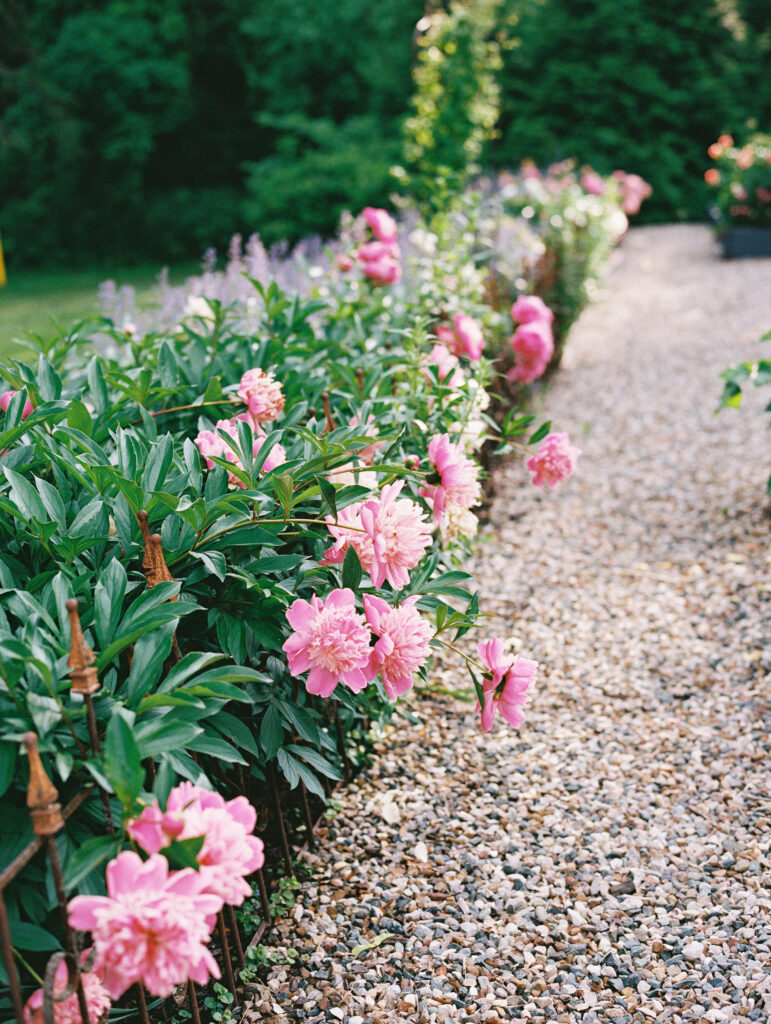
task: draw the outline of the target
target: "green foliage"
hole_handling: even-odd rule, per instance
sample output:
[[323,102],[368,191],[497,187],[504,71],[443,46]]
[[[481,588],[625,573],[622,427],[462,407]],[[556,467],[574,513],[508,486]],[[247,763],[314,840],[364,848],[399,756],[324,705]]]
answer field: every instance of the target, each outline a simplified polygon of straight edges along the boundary
[[719,132],[759,114],[756,96],[763,79],[758,60],[757,37],[734,22],[734,32],[712,2],[678,0],[672,3],[642,5],[635,0],[533,0],[521,5],[520,45],[503,53],[501,138],[492,156],[497,166],[511,166],[530,156],[542,165],[570,156],[592,164],[605,175],[618,168],[639,173],[653,185],[653,195],[643,210],[647,219],[703,218],[708,195],[703,180],[706,148]]
[[[187,317],[182,324],[129,337],[103,320],[84,323],[31,346],[38,356],[35,366],[18,360],[2,368],[4,386],[17,390],[0,421],[0,780],[6,813],[0,857],[6,865],[32,835],[25,803],[26,761],[17,755],[24,732],[35,731],[46,769],[65,803],[89,782],[97,787],[58,837],[68,889],[102,890],[104,865],[122,842],[105,836],[100,790],[117,825],[124,824],[155,796],[162,801],[179,778],[214,786],[227,797],[263,784],[269,762],[286,789],[324,796],[323,780],[342,777],[337,724],[348,741],[350,763],[361,763],[368,723],[389,719],[393,709],[380,683],[315,701],[289,672],[283,645],[290,631],[285,612],[295,600],[344,586],[399,602],[413,595],[425,616],[452,600],[456,617],[443,628],[454,638],[478,616],[467,574],[452,570],[453,552],[436,541],[402,592],[375,586],[353,554],[336,566],[322,560],[332,541],[326,519],[396,479],[414,499],[427,469],[406,468],[413,454],[425,462],[427,435],[458,429],[487,370],[482,365],[462,388],[415,386],[430,340],[424,327],[422,299],[405,295],[398,301],[361,281],[338,278],[336,285],[304,300],[255,281],[252,298],[227,308],[211,299],[209,317]],[[287,399],[283,415],[254,452],[251,429],[241,421],[235,441],[226,435],[237,463],[217,456],[207,470],[192,439],[244,405],[235,395],[243,372],[258,366],[273,368]],[[5,894],[14,936],[29,925],[57,932],[54,898],[42,861],[34,860]],[[93,699],[101,753],[91,752],[85,701],[71,690],[67,662],[70,635],[67,602],[75,598],[102,687]],[[377,485],[335,478],[374,438],[350,420],[366,423],[371,414],[383,449],[372,469]],[[147,510],[149,532],[158,533],[172,579],[147,585],[140,511]],[[163,851],[174,867],[196,866],[201,837],[174,842]],[[265,456],[280,442],[286,461],[266,473]],[[329,397],[331,424],[312,410],[321,408]],[[35,410],[22,419],[28,396]]]
[[771,226],[771,135],[753,133],[742,144],[734,143],[730,136],[723,136],[709,148],[716,165],[705,173],[705,177],[715,190],[714,197],[716,218],[723,224],[735,223],[740,225]]
[[[726,369],[721,374],[724,384],[717,411],[727,407],[737,409],[741,407],[744,387],[751,382],[755,387],[771,385],[771,359],[760,359],[755,362],[744,361]],[[766,489],[767,494],[771,495],[771,474],[767,481]],[[766,341],[771,341],[771,330],[760,339]],[[771,413],[771,400],[764,411]]]
[[399,154],[398,140],[393,133],[384,131],[381,122],[373,116],[351,117],[339,125],[329,118],[308,119],[302,115],[288,115],[272,118],[263,114],[259,121],[280,130],[276,153],[256,163],[247,164],[245,215],[248,223],[258,225],[261,237],[267,244],[287,239],[293,240],[316,233],[332,236],[344,210],[359,209],[370,204],[374,197],[385,197],[392,183],[391,168]]
[[[364,183],[385,190],[388,166],[399,152],[399,121],[407,109],[410,84],[411,34],[422,8],[418,0],[390,0],[374,6],[351,0],[327,4],[298,0],[289,10],[283,0],[212,0],[204,5],[172,0],[67,4],[57,0],[32,4],[8,3],[0,11],[0,33],[4,50],[0,81],[0,179],[3,183],[2,234],[11,271],[23,264],[83,263],[97,258],[176,260],[225,243],[237,230],[259,230],[264,217],[269,241],[333,230],[339,209],[373,201],[372,192],[363,198]],[[308,162],[293,170],[293,151],[299,142]],[[283,183],[281,169],[292,178],[291,187],[272,191]],[[298,200],[298,218],[291,219],[292,201]],[[311,142],[305,125],[319,137]],[[251,168],[261,168],[255,184]],[[329,178],[337,181],[331,196]]]
[[495,35],[501,0],[453,0],[446,9],[439,7],[427,13],[418,25],[418,54],[414,72],[413,114],[405,122],[404,153],[407,169],[399,169],[399,176],[414,198],[426,208],[435,210],[444,208],[444,192],[459,193],[479,167],[485,144],[492,136],[498,116],[499,91],[495,73],[500,67],[500,47]]

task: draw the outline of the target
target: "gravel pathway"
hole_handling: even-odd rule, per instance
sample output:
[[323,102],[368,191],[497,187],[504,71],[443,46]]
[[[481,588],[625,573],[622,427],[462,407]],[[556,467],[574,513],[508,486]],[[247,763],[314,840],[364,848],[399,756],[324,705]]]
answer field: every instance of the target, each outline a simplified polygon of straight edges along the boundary
[[[500,468],[490,526],[474,561],[493,634],[516,636],[524,653],[540,660],[539,684],[525,724],[517,733],[500,724],[489,737],[480,733],[472,706],[424,692],[413,703],[423,723],[393,728],[380,742],[373,767],[343,793],[341,813],[325,827],[293,915],[272,932],[267,986],[253,986],[252,1019],[360,1024],[428,1024],[435,1021],[662,1022],[768,1021],[771,1014],[771,912],[769,707],[771,556],[765,482],[771,463],[761,390],[740,410],[713,416],[725,365],[763,352],[756,339],[771,326],[771,261],[719,262],[706,228],[680,226],[633,230],[618,256],[604,299],[585,314],[571,337],[563,368],[544,397],[544,412],[584,450],[576,477],[551,494],[529,487],[521,461]],[[437,668],[436,681],[458,686],[459,671]]]

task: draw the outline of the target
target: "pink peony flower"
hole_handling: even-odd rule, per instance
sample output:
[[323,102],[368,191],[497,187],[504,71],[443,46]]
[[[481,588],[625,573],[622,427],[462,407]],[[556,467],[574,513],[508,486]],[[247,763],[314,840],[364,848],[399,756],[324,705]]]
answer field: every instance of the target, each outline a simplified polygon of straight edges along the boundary
[[285,401],[281,384],[275,380],[272,373],[266,374],[262,369],[256,368],[247,371],[242,375],[238,391],[239,397],[247,404],[249,413],[256,424],[275,421],[283,410]]
[[[369,437],[378,437],[378,431],[377,424],[374,415],[370,414],[364,424],[359,415],[353,415],[349,421],[349,426],[353,428],[361,428],[359,431]],[[386,442],[382,441],[375,441],[374,443],[361,450],[356,453],[358,459],[368,465],[372,464],[378,452]]]
[[531,321],[519,325],[510,340],[510,344],[517,357],[517,364],[508,374],[509,379],[524,382],[530,382],[541,376],[546,369],[554,349],[554,343],[550,325],[545,321]]
[[543,322],[550,325],[554,318],[553,312],[538,295],[520,295],[510,309],[512,320],[516,323],[524,324],[534,322]]
[[386,210],[378,208],[367,207],[363,211],[364,218],[378,240],[385,243],[392,243],[396,241],[397,237],[397,226],[395,221]]
[[456,355],[466,354],[471,361],[477,361],[481,357],[485,344],[484,338],[480,327],[473,318],[465,314],[457,314],[454,319],[454,331],[459,351],[455,350]]
[[454,316],[453,327],[445,324],[436,325],[435,332],[437,339],[455,356],[466,356],[473,361],[477,361],[481,356],[485,343],[481,329],[477,323],[472,317],[461,313]]
[[397,591],[409,583],[409,570],[417,565],[432,542],[430,524],[424,519],[422,509],[408,498],[398,498],[405,481],[397,481],[383,488],[378,498],[370,499],[363,503],[360,510],[360,520],[372,543],[372,556],[367,570],[374,585],[380,589],[386,579]]
[[643,178],[635,174],[628,174],[620,170],[613,172],[612,177],[619,182],[620,186],[623,211],[630,216],[639,212],[642,202],[652,194],[652,188]]
[[527,460],[527,467],[532,475],[532,481],[535,486],[547,486],[552,489],[560,482],[566,479],[573,472],[580,450],[571,444],[567,433],[551,433],[543,440],[537,453]]
[[713,186],[717,186],[720,182],[721,178],[720,173],[716,168],[710,168],[704,172],[704,178],[707,184]]
[[351,270],[354,264],[353,259],[348,255],[344,253],[339,253],[336,258],[337,266],[341,272],[345,273]]
[[[88,1012],[89,1024],[98,1024],[107,1014],[111,1007],[111,999],[100,979],[95,972],[85,972],[80,975]],[[82,1024],[77,992],[74,992],[64,1000],[53,1002],[53,1012],[55,1024]],[[42,987],[32,994],[25,1004],[23,1014],[24,1024],[44,1024],[43,1009],[43,992]],[[54,978],[54,995],[60,995],[66,990],[68,982],[68,972],[66,963],[63,959],[57,966]]]
[[332,515],[325,516],[329,531],[335,539],[335,543],[325,552],[320,565],[342,564],[349,546],[353,547],[365,572],[370,572],[374,555],[374,544],[372,538],[364,529],[361,519],[362,502],[357,502],[338,511],[337,521]]
[[468,508],[477,504],[481,495],[481,486],[478,479],[478,466],[464,454],[460,445],[451,443],[448,434],[434,436],[429,445],[428,452],[429,460],[439,476],[439,483],[430,482],[419,489],[419,494],[431,502],[435,520],[440,520],[448,502]]
[[[11,389],[0,395],[0,409],[4,414],[7,410],[11,400],[18,391]],[[32,403],[28,397],[25,401],[21,417],[22,420],[26,419],[34,410]]]
[[360,247],[357,252],[357,256],[361,263],[364,274],[376,284],[385,285],[396,283],[401,277],[402,271],[399,261],[400,251],[398,244],[378,241],[372,241]]
[[148,853],[156,854],[173,840],[204,836],[204,842],[198,854],[199,872],[203,882],[202,891],[217,895],[226,903],[239,906],[253,891],[244,878],[264,865],[263,842],[252,834],[256,824],[256,813],[245,797],[240,796],[226,802],[222,796],[185,781],[170,791],[165,814],[157,804],[144,809],[140,817],[128,826],[129,835]]
[[[463,372],[459,367],[459,361],[457,356],[453,355],[445,345],[437,342],[423,361],[424,366],[434,365],[437,367],[439,380],[450,388],[457,388],[463,384],[465,378]],[[423,372],[429,383],[432,379],[429,373]]]
[[534,684],[538,663],[528,658],[518,658],[510,661],[505,657],[502,640],[496,638],[478,644],[478,652],[481,660],[489,670],[489,674],[485,673],[482,686],[484,699],[484,704],[481,710],[481,723],[484,731],[490,731],[497,711],[514,727],[521,725],[525,718],[521,708],[526,702],[529,690]]
[[[215,431],[205,430],[199,432],[194,441],[204,459],[207,469],[214,469],[213,457],[224,458],[240,470],[244,468],[241,459],[217,431],[222,430],[238,443],[239,438],[237,422],[240,420],[245,422],[253,429],[258,431],[253,437],[253,455],[257,455],[266,437],[259,424],[253,422],[249,414],[241,414],[231,419],[217,421]],[[274,444],[260,470],[260,474],[264,475],[286,461],[286,452],[281,444]],[[233,486],[244,488],[246,484],[235,474],[228,472],[228,481]]]
[[315,594],[309,603],[302,599],[296,600],[287,611],[286,617],[295,631],[283,645],[283,650],[287,653],[291,673],[296,676],[310,669],[306,682],[308,693],[330,697],[339,681],[357,693],[369,683],[370,633],[363,616],[355,611],[354,594],[349,588],[333,590],[324,602]]
[[370,671],[373,677],[380,672],[386,692],[392,701],[405,693],[413,686],[413,674],[427,661],[432,633],[430,626],[421,617],[415,606],[418,597],[410,597],[399,606],[392,607],[379,597],[365,595],[363,599],[366,618],[374,634],[379,637],[372,651],[370,662]]
[[606,187],[603,178],[595,172],[588,172],[581,177],[581,184],[584,189],[591,194],[599,196],[604,194]]
[[221,973],[207,946],[214,917],[222,907],[221,897],[201,891],[203,880],[199,873],[189,869],[169,873],[169,863],[161,854],[152,855],[145,863],[134,851],[124,851],[108,864],[106,871],[108,896],[75,896],[68,905],[70,927],[92,933],[96,955],[94,970],[103,972],[103,986],[114,1000],[139,981],[154,995],[165,997],[189,979],[201,985]]
[[449,349],[451,350],[457,343],[454,329],[446,324],[441,324],[436,326],[434,333],[437,339]]

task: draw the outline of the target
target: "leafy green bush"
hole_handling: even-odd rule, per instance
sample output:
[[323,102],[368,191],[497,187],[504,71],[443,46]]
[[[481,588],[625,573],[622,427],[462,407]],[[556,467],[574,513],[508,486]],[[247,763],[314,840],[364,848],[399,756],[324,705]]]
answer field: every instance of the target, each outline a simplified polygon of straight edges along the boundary
[[705,181],[715,190],[714,197],[716,219],[724,224],[731,223],[762,226],[771,224],[771,136],[754,132],[741,147],[735,144],[731,136],[724,135],[710,146],[708,152],[716,165],[705,172]]
[[[750,383],[757,387],[771,385],[771,359],[760,359],[754,362],[744,361],[726,369],[721,374],[724,384],[719,404],[718,411],[724,408],[732,408],[737,409],[741,407],[744,387]],[[766,492],[771,496],[771,474],[767,482]],[[762,341],[771,341],[771,330],[763,336]],[[765,410],[771,414],[771,400]]]
[[[444,252],[438,271],[417,260],[415,274],[394,290],[374,285],[355,270],[333,270],[302,299],[259,281],[229,305],[197,295],[176,322],[145,330],[107,320],[83,323],[39,346],[37,366],[17,361],[1,370],[9,388],[0,401],[0,537],[0,777],[6,822],[0,852],[5,865],[32,837],[25,797],[27,774],[18,743],[29,729],[37,734],[43,762],[65,803],[89,782],[97,786],[58,835],[67,890],[103,891],[103,865],[124,843],[123,827],[156,797],[161,804],[180,778],[215,788],[225,796],[258,794],[274,768],[283,788],[324,795],[323,779],[339,779],[347,759],[358,762],[366,730],[394,714],[394,677],[377,676],[360,692],[340,684],[324,698],[287,665],[290,608],[348,590],[359,606],[376,597],[388,608],[415,609],[425,630],[412,671],[426,679],[428,647],[451,648],[473,626],[479,609],[468,575],[456,567],[476,523],[468,507],[478,498],[477,470],[464,453],[480,446],[491,423],[484,412],[488,362],[455,357],[452,376],[445,372],[428,329],[429,316],[481,301],[482,278],[466,264],[468,249]],[[43,861],[34,859],[5,894],[15,942],[34,957],[58,945],[54,898]],[[395,550],[433,507],[440,528],[415,541],[401,569],[376,578],[375,555],[355,543],[366,522],[360,502],[371,512],[398,498],[402,517],[388,542]],[[91,751],[85,700],[72,690],[67,663],[73,599],[102,684],[93,700],[101,753]],[[432,446],[441,438],[461,473],[439,505],[444,476]],[[260,430],[246,415],[250,381],[274,403]],[[472,681],[487,710],[492,698],[484,665],[470,658]],[[531,430],[532,416],[520,416],[510,430],[513,437]],[[373,549],[386,565],[390,556],[371,525]],[[104,798],[119,833],[105,836]],[[389,219],[374,211],[380,234],[390,234]],[[549,432],[547,423],[530,435],[534,444]]]
[[636,0],[547,0],[524,5],[518,27],[522,44],[505,52],[501,81],[502,106],[499,141],[492,156],[497,167],[515,166],[528,155],[542,165],[571,156],[591,164],[605,175],[619,167],[632,168],[653,184],[654,194],[644,213],[648,220],[704,218],[708,190],[701,182],[704,150],[724,125],[737,124],[759,113],[755,98],[763,77],[756,60],[756,40],[752,33],[743,35],[740,18],[723,17],[714,3],[691,0],[641,6]]

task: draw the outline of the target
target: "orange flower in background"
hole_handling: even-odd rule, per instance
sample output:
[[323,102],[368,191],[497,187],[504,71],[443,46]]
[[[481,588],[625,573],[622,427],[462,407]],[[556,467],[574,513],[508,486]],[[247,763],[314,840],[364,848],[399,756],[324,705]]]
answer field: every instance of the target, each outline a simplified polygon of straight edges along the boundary
[[719,158],[724,151],[724,147],[719,142],[715,142],[709,146],[707,151],[710,158],[715,159]]
[[714,186],[718,185],[720,181],[720,174],[718,170],[714,168],[710,168],[704,173],[704,178],[708,185]]
[[734,142],[732,136],[727,134],[723,134],[717,139],[717,144],[724,148],[733,146]]

